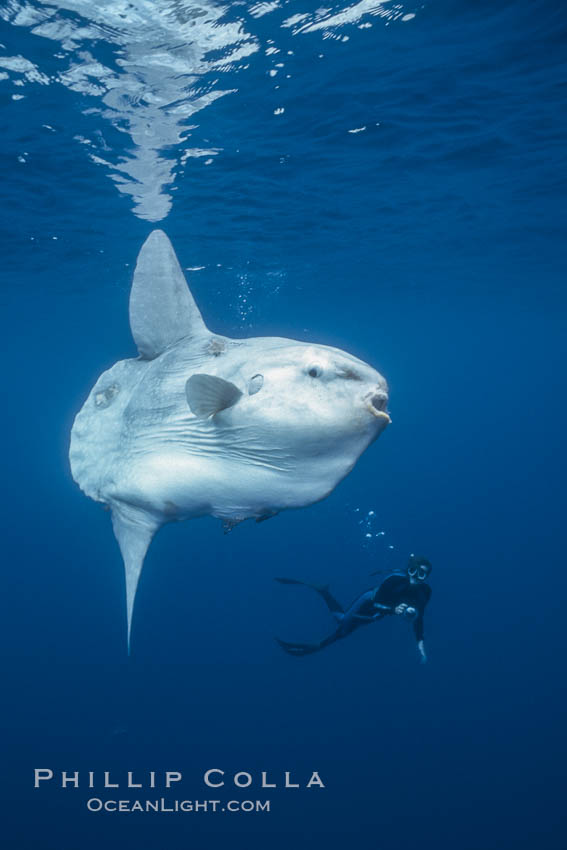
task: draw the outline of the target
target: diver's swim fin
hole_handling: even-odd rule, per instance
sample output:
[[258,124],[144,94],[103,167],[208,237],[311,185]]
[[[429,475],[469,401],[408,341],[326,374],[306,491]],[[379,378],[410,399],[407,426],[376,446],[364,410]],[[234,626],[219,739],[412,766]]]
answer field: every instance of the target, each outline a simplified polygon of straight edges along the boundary
[[318,651],[322,648],[321,643],[313,644],[295,643],[284,641],[276,637],[275,640],[282,649],[288,654],[298,657]]
[[339,614],[344,614],[344,610],[342,606],[330,592],[328,584],[324,585],[315,585],[299,580],[282,577],[276,577],[274,580],[280,583],[290,585],[300,585],[314,590],[322,597],[331,613],[335,616]]
[[274,577],[274,580],[282,584],[289,585],[297,585],[307,587],[321,593],[327,592],[330,586],[329,584],[321,585],[317,585],[313,584],[300,580],[291,578],[283,577]]

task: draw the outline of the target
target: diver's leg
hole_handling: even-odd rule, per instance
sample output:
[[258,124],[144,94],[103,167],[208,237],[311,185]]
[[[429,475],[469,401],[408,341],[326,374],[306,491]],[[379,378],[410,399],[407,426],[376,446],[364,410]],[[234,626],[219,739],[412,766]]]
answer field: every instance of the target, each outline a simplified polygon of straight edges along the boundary
[[345,613],[343,607],[330,592],[328,584],[325,586],[315,586],[314,588],[325,602],[329,610],[339,621]]
[[[280,577],[276,577],[275,580],[282,584],[301,585],[313,589],[320,595],[327,605],[330,612],[336,615],[340,615],[344,614],[344,610],[342,606],[330,592],[328,585],[322,586],[310,584],[309,583],[294,579]],[[337,620],[342,618],[337,616]]]

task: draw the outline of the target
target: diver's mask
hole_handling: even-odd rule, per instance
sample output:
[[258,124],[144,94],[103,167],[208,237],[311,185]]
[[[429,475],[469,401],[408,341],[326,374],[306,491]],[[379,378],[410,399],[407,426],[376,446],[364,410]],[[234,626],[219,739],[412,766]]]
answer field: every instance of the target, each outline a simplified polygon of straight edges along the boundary
[[416,558],[415,556],[411,556],[407,568],[407,576],[414,582],[422,582],[427,579],[432,569],[431,563],[426,558]]

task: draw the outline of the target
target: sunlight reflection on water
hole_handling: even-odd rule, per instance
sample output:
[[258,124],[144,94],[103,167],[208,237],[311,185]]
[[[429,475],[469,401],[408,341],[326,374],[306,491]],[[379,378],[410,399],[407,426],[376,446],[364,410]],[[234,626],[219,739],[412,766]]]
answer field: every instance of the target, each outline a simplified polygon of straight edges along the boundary
[[[20,87],[11,98],[24,99],[21,87],[59,84],[85,98],[82,113],[99,116],[130,137],[132,147],[114,157],[102,134],[96,139],[77,137],[91,161],[104,167],[120,193],[131,196],[136,216],[154,222],[163,220],[171,210],[176,172],[191,157],[208,166],[222,151],[221,147],[209,150],[190,146],[191,133],[196,127],[187,123],[194,115],[223,96],[236,93],[235,74],[248,69],[250,57],[262,50],[275,59],[269,74],[275,78],[285,66],[278,58],[277,34],[282,28],[295,35],[315,32],[318,38],[348,41],[347,27],[369,28],[373,25],[367,19],[408,20],[414,15],[404,15],[402,5],[365,0],[350,5],[338,4],[312,12],[290,14],[279,0],[249,4],[242,2],[223,4],[209,0],[58,0],[31,3],[24,0],[11,0],[0,11],[0,17],[12,25],[28,28],[34,35],[57,43],[59,70],[45,69],[24,56],[0,56],[0,83]],[[251,32],[256,20],[273,15],[272,39]],[[283,115],[284,109],[278,105],[272,114]],[[205,81],[205,75],[212,75],[214,79]]]

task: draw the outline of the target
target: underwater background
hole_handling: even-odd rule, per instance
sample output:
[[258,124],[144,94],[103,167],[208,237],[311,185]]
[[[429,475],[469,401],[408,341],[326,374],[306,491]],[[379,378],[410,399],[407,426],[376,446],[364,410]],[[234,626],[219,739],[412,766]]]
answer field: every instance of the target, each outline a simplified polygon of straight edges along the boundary
[[[31,2],[0,2],[2,326],[3,359],[2,732],[3,741],[1,846],[10,850],[120,848],[376,847],[475,850],[565,847],[565,604],[565,365],[566,13],[561,3],[533,2],[317,3],[300,0],[227,3],[167,0]],[[127,655],[123,569],[108,514],[82,494],[71,478],[67,457],[72,420],[99,374],[117,360],[137,355],[128,326],[128,296],[135,259],[145,237],[156,225],[168,232],[208,326],[228,336],[278,335],[339,346],[374,365],[389,380],[392,424],[327,501],[225,534],[213,518],[165,526],[150,547],[137,598],[130,659]],[[411,551],[431,559],[433,596],[425,617],[428,664],[420,665],[408,624],[390,617],[306,659],[286,656],[272,639],[315,640],[330,632],[333,623],[314,593],[275,584],[277,574],[327,584],[346,603],[372,584],[371,571],[403,568]],[[33,788],[33,768],[73,771],[182,771],[185,785],[153,796],[204,799],[272,799],[271,813],[116,814],[87,812],[88,789]],[[207,791],[200,776],[214,768],[280,777],[288,770],[302,783],[317,769],[326,789]]]

